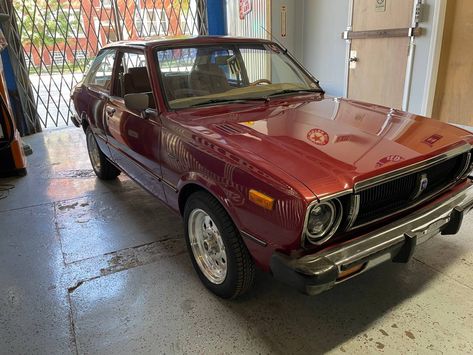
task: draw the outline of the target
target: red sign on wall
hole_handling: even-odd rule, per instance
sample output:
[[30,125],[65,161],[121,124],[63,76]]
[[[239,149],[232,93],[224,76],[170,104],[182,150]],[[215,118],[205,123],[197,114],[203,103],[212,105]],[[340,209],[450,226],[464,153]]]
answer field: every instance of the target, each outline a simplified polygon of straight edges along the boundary
[[252,7],[251,0],[239,0],[239,17],[242,21],[244,19],[246,15],[252,11]]

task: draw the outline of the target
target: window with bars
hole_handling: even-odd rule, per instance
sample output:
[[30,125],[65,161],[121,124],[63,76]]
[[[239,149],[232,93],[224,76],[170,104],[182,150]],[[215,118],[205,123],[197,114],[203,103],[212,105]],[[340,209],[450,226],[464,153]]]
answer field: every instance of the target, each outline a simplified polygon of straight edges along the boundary
[[111,0],[101,0],[102,6],[102,7],[107,8],[111,8],[112,4]]
[[65,61],[65,54],[61,51],[53,51],[52,54],[52,64],[56,65],[57,66],[63,65]]
[[77,61],[81,61],[86,59],[87,57],[87,51],[83,50],[77,50],[74,52],[74,56]]
[[187,15],[183,12],[181,12],[180,15],[180,29],[182,34],[187,35],[191,35],[193,34],[193,30],[192,23],[190,23],[188,15],[186,16]]
[[68,37],[71,38],[85,38],[84,26],[81,14],[81,10],[79,9],[70,9],[69,16],[69,23],[70,29],[68,32]]
[[167,35],[169,23],[167,15],[165,9],[153,9],[145,8],[141,10],[141,14],[135,19],[135,23],[139,37],[143,37],[161,35]]
[[25,61],[26,69],[29,70],[31,65],[31,61],[29,57],[27,56],[25,56]]

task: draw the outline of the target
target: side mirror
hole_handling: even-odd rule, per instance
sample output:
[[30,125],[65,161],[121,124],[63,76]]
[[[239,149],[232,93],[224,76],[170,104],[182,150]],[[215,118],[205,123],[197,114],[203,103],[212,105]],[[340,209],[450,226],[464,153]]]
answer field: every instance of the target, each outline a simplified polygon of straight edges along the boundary
[[155,109],[147,108],[147,109],[141,112],[141,118],[146,120],[151,118],[153,117],[157,117],[157,111]]
[[148,94],[144,93],[135,93],[131,94],[126,94],[124,97],[124,102],[126,107],[131,110],[141,113],[147,109],[149,108],[149,98]]

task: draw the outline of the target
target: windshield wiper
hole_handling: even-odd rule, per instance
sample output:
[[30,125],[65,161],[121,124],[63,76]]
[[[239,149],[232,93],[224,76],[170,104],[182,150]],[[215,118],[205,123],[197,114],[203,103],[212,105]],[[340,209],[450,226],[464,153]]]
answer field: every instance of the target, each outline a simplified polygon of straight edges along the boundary
[[283,95],[295,93],[325,93],[325,91],[319,88],[315,89],[287,89],[278,91],[268,95],[265,97],[268,99],[271,97],[283,96]]
[[269,98],[265,97],[259,97],[257,98],[252,98],[232,99],[211,99],[191,105],[190,107],[195,107],[208,105],[215,104],[236,103],[250,103],[253,101],[265,101],[265,102],[269,101]]
[[254,101],[262,101],[266,102],[270,101],[270,98],[284,95],[288,94],[299,93],[326,93],[322,89],[318,88],[316,89],[287,89],[278,91],[268,95],[262,97],[246,98],[230,99],[226,98],[218,99],[210,99],[189,106],[192,107],[196,107],[210,105],[215,104],[238,103],[250,103]]

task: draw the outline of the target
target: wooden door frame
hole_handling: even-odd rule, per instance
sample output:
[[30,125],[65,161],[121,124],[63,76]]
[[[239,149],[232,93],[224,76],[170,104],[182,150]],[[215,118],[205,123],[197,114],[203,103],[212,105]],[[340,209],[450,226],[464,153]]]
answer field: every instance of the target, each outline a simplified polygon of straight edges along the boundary
[[[447,0],[438,0],[434,2],[433,17],[431,27],[431,38],[427,65],[426,70],[426,78],[423,93],[422,105],[420,114],[431,117],[434,101],[441,51],[447,4]],[[411,36],[408,63],[406,70],[406,76],[403,97],[403,102],[402,106],[403,110],[409,110],[409,103],[412,75],[412,71],[415,54],[415,39]],[[343,93],[344,97],[348,97],[349,77],[349,62],[351,47],[351,40],[347,38],[346,43],[345,59],[344,88]],[[349,0],[347,27],[347,31],[353,30],[353,20],[354,0]],[[415,16],[413,12],[412,25],[415,26]],[[414,0],[414,6],[418,1],[420,0]],[[415,13],[415,6],[413,10]]]

